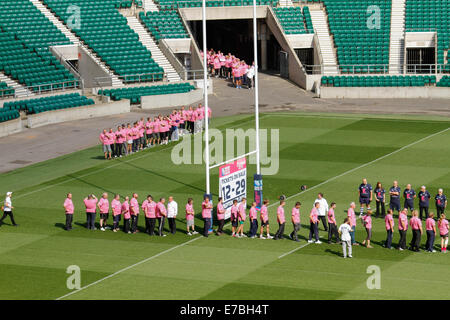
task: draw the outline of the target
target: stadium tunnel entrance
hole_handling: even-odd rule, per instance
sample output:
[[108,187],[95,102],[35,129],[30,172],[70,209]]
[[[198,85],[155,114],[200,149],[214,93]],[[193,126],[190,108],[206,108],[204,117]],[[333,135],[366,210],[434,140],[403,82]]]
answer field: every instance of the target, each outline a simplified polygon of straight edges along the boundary
[[[228,19],[226,20],[210,20],[206,22],[207,30],[207,50],[212,48],[216,51],[219,50],[225,54],[231,53],[241,60],[245,60],[248,65],[253,62],[253,19]],[[279,71],[279,52],[281,48],[277,41],[265,23],[264,19],[257,19],[258,29],[258,60],[260,70],[264,70]],[[190,26],[195,40],[200,50],[203,48],[203,40],[202,21],[190,21]]]

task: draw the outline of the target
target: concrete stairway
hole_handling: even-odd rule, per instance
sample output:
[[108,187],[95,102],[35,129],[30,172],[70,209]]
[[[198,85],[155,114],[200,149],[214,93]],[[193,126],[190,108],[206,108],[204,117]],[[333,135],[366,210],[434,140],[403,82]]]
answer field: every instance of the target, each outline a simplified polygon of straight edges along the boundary
[[391,17],[390,45],[389,58],[389,74],[400,74],[403,72],[402,67],[404,60],[404,47],[405,25],[405,0],[392,0]]
[[15,97],[18,98],[30,96],[34,96],[34,94],[25,87],[16,81],[12,79],[6,75],[2,72],[0,72],[0,81],[3,82],[7,83],[8,86],[14,88],[15,90]]
[[173,67],[161,51],[150,35],[141,23],[136,17],[126,17],[128,25],[139,35],[139,39],[142,44],[152,53],[152,57],[158,65],[163,68],[169,82],[174,82],[181,81],[180,77]]
[[143,3],[143,7],[145,12],[151,11],[152,12],[159,11],[159,9],[157,5],[155,4],[153,0],[144,0]]
[[323,73],[327,75],[332,74],[338,74],[337,61],[336,55],[333,47],[326,17],[324,11],[319,9],[320,10],[310,10],[311,18],[315,32],[319,40],[320,50],[322,54],[323,68]]
[[111,69],[104,64],[96,55],[92,50],[85,45],[81,43],[79,38],[62,22],[58,18],[39,0],[30,0],[30,2],[34,4],[37,9],[38,9],[60,30],[73,44],[78,45],[106,72],[112,79],[112,86],[122,86],[123,82],[119,79],[117,75],[113,73]]

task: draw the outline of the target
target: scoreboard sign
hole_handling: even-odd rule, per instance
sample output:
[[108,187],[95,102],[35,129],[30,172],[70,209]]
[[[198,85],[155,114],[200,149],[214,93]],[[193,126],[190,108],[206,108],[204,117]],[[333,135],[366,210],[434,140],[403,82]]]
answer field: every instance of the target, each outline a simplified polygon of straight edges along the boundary
[[246,158],[244,157],[233,162],[219,167],[219,194],[223,199],[223,206],[225,210],[225,219],[229,219],[231,215],[231,207],[233,203],[233,200],[241,201],[242,197],[246,197],[246,180],[247,176],[246,167]]

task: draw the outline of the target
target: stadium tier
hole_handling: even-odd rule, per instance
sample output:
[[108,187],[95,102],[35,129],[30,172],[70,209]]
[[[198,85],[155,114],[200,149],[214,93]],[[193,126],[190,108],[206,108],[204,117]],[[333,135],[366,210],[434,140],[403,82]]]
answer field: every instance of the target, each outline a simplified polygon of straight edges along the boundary
[[141,96],[161,95],[168,94],[182,93],[189,92],[195,89],[195,87],[188,83],[181,83],[177,84],[159,85],[154,86],[138,87],[116,89],[112,89],[100,90],[99,93],[100,95],[109,96],[115,101],[123,99],[130,99],[131,103],[135,104],[141,102]]
[[[102,61],[127,82],[144,81],[163,80],[164,71],[152,58],[151,52],[139,41],[139,37],[127,24],[127,19],[119,13],[117,9],[121,2],[117,0],[44,0],[44,3],[59,17],[67,24],[72,14],[67,10],[69,6],[75,5],[82,8],[80,20],[82,25],[79,29],[73,28],[72,31],[88,46],[97,54]],[[135,75],[144,75],[140,77]]]
[[[355,68],[355,73],[374,72],[383,72],[383,67],[379,65],[389,65],[389,59],[390,30],[391,8],[391,0],[364,0],[360,1],[346,0],[323,0],[327,10],[330,30],[334,38],[337,53],[338,63],[343,73],[349,72],[354,69],[346,67],[346,65],[362,65]],[[370,6],[375,6],[380,9],[380,14],[381,18],[380,25],[373,25],[368,23],[368,16],[367,11]]]
[[7,83],[1,82],[0,83],[0,97],[14,97],[15,91],[15,89],[8,86]]
[[436,82],[436,76],[325,76],[321,78],[321,82],[322,86],[345,87],[415,87],[419,86],[421,87],[429,85],[434,85]]
[[309,7],[308,6],[304,6],[306,7],[303,7],[303,13],[305,20],[306,28],[309,34],[314,32],[314,30],[310,13]]
[[450,87],[450,76],[444,75],[446,76],[443,76],[437,84],[438,87]]
[[27,100],[23,100],[10,102],[5,102],[1,110],[8,111],[6,110],[15,111],[25,111],[30,114],[35,114],[47,111],[70,108],[89,105],[93,105],[94,101],[84,96],[82,96],[78,93],[72,93],[70,94],[60,95]]
[[[198,7],[202,7],[202,1],[196,0],[156,0],[153,2],[158,3],[161,10],[167,10],[181,8]],[[253,5],[253,1],[245,0],[223,0],[219,1],[211,0],[206,0],[206,7],[239,6],[249,6]],[[278,0],[257,0],[257,5],[271,5],[276,7],[278,3]]]
[[0,123],[19,118],[20,116],[20,115],[19,111],[15,110],[8,110],[0,108]]
[[285,34],[304,34],[308,32],[305,27],[304,18],[300,7],[279,7],[273,9],[283,29]]
[[189,34],[187,32],[177,11],[173,10],[166,10],[162,11],[149,12],[145,13],[140,11],[139,16],[140,20],[144,23],[146,27],[156,40],[164,39],[166,38],[170,39],[177,38],[189,38]]
[[[437,58],[437,64],[443,64],[450,61],[447,56],[447,62],[444,62],[444,51],[449,50],[450,46],[450,0],[406,0],[406,31],[436,31],[438,39]],[[450,71],[450,65],[447,65],[447,71]]]

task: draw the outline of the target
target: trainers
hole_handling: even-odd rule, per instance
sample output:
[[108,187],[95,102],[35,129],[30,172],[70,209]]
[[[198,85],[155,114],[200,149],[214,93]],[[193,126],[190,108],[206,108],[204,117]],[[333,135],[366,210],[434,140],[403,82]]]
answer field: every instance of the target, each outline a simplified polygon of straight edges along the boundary
[[100,228],[101,231],[105,231],[105,228],[101,227],[103,228]]
[[316,244],[320,244],[323,243],[319,240],[315,241]]
[[267,235],[267,239],[273,239],[273,235],[272,237],[269,233],[269,235]]
[[308,243],[313,243],[315,241],[312,240],[308,240]]
[[292,241],[293,239],[292,234],[289,234],[289,237]]
[[192,236],[192,233],[190,232],[187,233],[188,236]]
[[349,258],[353,258],[352,255],[349,255]]
[[259,238],[262,239],[267,239],[265,237],[261,235]]
[[192,234],[194,234],[194,235],[199,233],[197,231],[193,231]]

